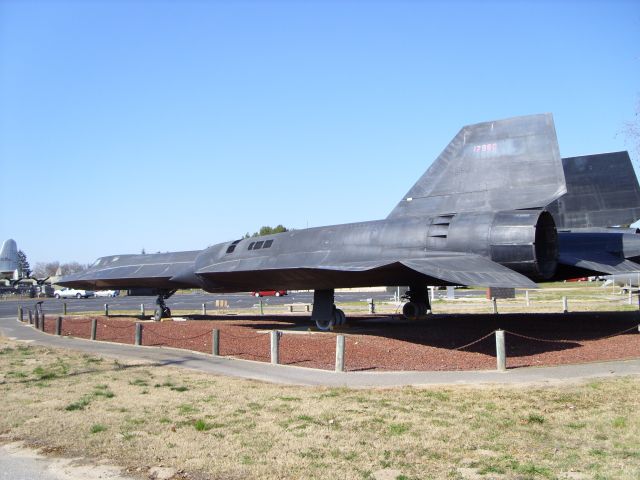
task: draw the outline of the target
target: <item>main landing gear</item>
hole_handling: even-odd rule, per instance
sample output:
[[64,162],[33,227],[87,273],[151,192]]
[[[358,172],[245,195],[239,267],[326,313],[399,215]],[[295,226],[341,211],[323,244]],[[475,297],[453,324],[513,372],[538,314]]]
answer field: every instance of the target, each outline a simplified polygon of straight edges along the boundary
[[171,312],[170,308],[165,305],[165,300],[172,296],[177,290],[162,290],[158,292],[158,297],[156,300],[156,307],[154,311],[154,321],[159,321],[163,318],[171,318]]
[[329,289],[325,290],[315,290],[314,295],[313,308],[311,318],[315,322],[318,329],[322,331],[328,331],[332,330],[334,326],[340,326],[346,324],[346,317],[343,311],[337,308],[334,303],[334,289]]
[[410,301],[403,306],[403,315],[406,319],[413,320],[420,318],[425,317],[430,309],[430,305],[428,293],[428,287],[425,285],[410,285],[409,288],[404,297]]

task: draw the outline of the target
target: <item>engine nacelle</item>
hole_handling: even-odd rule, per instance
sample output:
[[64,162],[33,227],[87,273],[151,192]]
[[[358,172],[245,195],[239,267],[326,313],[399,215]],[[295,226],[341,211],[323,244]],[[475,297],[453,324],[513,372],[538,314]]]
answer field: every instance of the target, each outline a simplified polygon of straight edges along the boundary
[[445,215],[432,219],[432,223],[428,230],[428,245],[434,248],[479,254],[535,280],[545,280],[551,278],[556,271],[558,252],[558,239],[554,220],[549,212],[538,210],[516,210],[508,211],[477,213],[463,213],[452,215]]

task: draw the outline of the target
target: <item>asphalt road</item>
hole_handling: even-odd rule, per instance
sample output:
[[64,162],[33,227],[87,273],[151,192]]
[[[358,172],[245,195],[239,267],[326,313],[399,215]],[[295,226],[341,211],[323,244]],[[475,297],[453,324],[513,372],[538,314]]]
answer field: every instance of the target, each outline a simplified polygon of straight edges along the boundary
[[[156,296],[123,296],[119,297],[100,297],[84,299],[58,299],[52,298],[36,299],[9,299],[0,301],[0,316],[15,314],[18,305],[28,308],[39,301],[43,300],[43,310],[45,314],[53,314],[62,312],[63,305],[66,301],[68,313],[76,313],[90,311],[103,311],[105,302],[109,305],[110,311],[115,313],[119,310],[139,310],[141,304],[144,304],[146,313],[151,315],[155,307]],[[208,312],[215,313],[215,300],[227,300],[230,309],[248,309],[254,307],[259,300],[248,293],[222,294],[199,294],[175,294],[166,301],[167,306],[173,310],[200,310],[204,302]],[[393,293],[381,292],[336,292],[335,299],[337,304],[349,302],[365,301],[369,298],[373,298],[375,302],[388,301],[393,297]],[[261,297],[265,306],[274,305],[283,305],[293,303],[313,303],[313,292],[299,292],[280,297]],[[456,296],[484,296],[484,291],[460,289],[456,291]],[[437,291],[438,298],[446,297],[446,290]]]

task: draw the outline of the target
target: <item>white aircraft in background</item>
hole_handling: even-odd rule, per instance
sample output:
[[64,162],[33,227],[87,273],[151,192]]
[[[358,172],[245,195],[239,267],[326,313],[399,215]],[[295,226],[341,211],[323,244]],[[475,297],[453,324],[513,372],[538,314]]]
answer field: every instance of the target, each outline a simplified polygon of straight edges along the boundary
[[9,239],[4,242],[0,251],[0,279],[7,279],[15,281],[19,280],[19,261],[17,245],[13,239]]

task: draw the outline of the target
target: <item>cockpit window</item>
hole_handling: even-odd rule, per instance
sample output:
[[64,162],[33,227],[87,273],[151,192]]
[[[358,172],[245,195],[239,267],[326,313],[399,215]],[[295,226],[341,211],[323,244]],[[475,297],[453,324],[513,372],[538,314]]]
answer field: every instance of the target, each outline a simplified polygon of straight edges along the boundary
[[235,250],[236,246],[241,240],[234,240],[231,245],[227,248],[226,253],[229,254],[233,252]]

